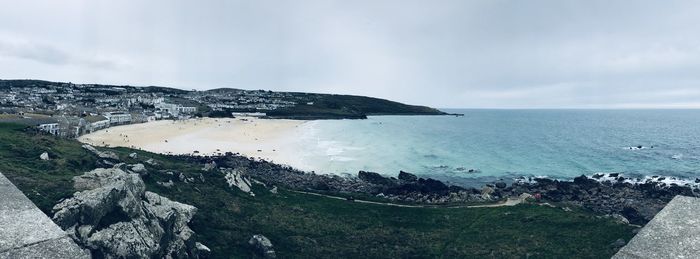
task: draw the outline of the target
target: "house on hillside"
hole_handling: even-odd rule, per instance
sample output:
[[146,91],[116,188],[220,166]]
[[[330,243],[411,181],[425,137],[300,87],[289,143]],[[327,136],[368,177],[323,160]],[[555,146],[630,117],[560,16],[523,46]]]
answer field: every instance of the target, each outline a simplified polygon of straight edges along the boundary
[[197,112],[197,108],[192,106],[183,106],[179,104],[165,103],[158,103],[154,105],[157,111],[161,111],[162,117],[181,117],[181,115],[193,114]]
[[122,112],[109,112],[111,113],[106,113],[105,112],[104,117],[108,119],[110,125],[115,125],[126,124],[131,123],[132,119],[132,115],[130,113]]
[[41,131],[43,131],[49,133],[53,135],[59,135],[60,130],[59,128],[59,124],[53,120],[53,122],[47,122],[41,123],[36,127]]
[[86,130],[87,133],[91,133],[95,131],[110,127],[110,120],[103,116],[88,116],[84,118],[87,123]]
[[78,137],[84,133],[85,129],[88,124],[85,119],[79,117],[71,116],[66,116],[64,115],[57,118],[59,130],[59,136],[70,138],[74,138]]

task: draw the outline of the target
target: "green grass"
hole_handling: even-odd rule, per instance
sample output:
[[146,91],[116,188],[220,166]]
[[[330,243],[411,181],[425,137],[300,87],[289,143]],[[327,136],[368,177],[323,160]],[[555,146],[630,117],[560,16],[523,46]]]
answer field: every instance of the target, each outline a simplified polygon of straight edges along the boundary
[[[150,173],[144,177],[147,189],[178,201],[196,206],[199,210],[190,224],[196,234],[195,238],[212,249],[214,258],[256,258],[246,243],[253,234],[263,234],[272,240],[279,258],[567,258],[609,258],[614,252],[609,244],[619,238],[629,240],[632,236],[632,227],[615,223],[581,210],[566,212],[561,209],[535,205],[493,208],[410,208],[365,204],[297,193],[282,189],[277,195],[258,185],[254,186],[255,198],[227,186],[221,173],[201,171],[201,165],[162,155],[122,148],[113,148],[126,163],[142,162],[151,157],[159,162],[158,166],[146,165]],[[24,131],[22,126],[0,123],[0,170],[45,212],[50,213],[50,208],[62,198],[70,197],[73,192],[71,178],[95,167],[96,158],[83,150],[78,142]],[[179,172],[196,179],[194,183],[184,184],[177,179]],[[155,182],[173,180],[177,184],[169,189],[161,186]],[[40,161],[39,154],[49,152],[51,161]],[[127,155],[132,152],[138,152],[138,159],[130,159]],[[200,173],[205,178],[204,183],[199,180]],[[173,177],[165,172],[174,172]]]

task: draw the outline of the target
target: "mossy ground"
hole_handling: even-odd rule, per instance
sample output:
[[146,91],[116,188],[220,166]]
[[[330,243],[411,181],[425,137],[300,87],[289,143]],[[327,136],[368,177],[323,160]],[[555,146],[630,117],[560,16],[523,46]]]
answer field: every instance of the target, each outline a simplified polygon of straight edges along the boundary
[[[126,163],[142,162],[151,157],[160,163],[156,166],[146,165],[150,173],[144,177],[148,189],[177,201],[196,206],[199,210],[190,225],[197,234],[195,238],[212,249],[214,258],[249,258],[255,256],[246,243],[253,234],[262,234],[271,239],[280,258],[571,258],[608,258],[615,252],[609,245],[620,237],[628,241],[633,235],[633,227],[618,224],[581,210],[567,212],[559,208],[535,205],[492,208],[410,208],[365,204],[297,193],[282,189],[274,195],[261,185],[254,186],[255,198],[228,186],[220,172],[203,172],[200,165],[166,156],[124,148],[114,148]],[[24,130],[24,126],[0,123],[0,170],[49,216],[52,205],[74,193],[71,178],[96,167],[97,158],[80,147],[81,143]],[[177,178],[180,173],[195,179],[193,183],[183,183]],[[177,184],[168,189],[155,183],[170,180]],[[38,155],[47,151],[52,160],[42,162]],[[127,157],[132,151],[140,154],[136,160]]]

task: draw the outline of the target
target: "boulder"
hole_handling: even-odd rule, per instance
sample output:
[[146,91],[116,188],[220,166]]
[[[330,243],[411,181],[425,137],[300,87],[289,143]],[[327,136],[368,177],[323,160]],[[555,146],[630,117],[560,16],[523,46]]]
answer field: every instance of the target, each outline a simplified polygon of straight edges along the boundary
[[138,154],[134,152],[135,153],[131,153],[130,152],[129,157],[133,159],[137,159],[138,158]]
[[481,195],[483,198],[488,200],[491,199],[491,196],[495,191],[492,187],[486,186],[484,187],[483,187],[481,191]]
[[94,154],[100,158],[104,159],[119,160],[119,158],[117,154],[111,151],[100,151],[93,147],[93,146],[85,144],[85,145],[81,146],[85,149]]
[[166,182],[157,181],[156,183],[161,186],[168,188],[172,188],[170,187],[174,186],[174,182],[171,179]]
[[194,178],[190,177],[188,177],[184,174],[183,173],[179,173],[178,178],[181,182],[187,183],[191,183],[194,182]]
[[50,159],[49,156],[50,155],[46,152],[44,152],[40,155],[40,159],[46,161]]
[[139,163],[137,164],[135,164],[127,166],[129,170],[140,175],[145,175],[147,174],[147,170],[143,164]]
[[445,194],[449,191],[449,187],[441,181],[429,178],[425,179],[421,178],[417,181],[420,186],[423,193],[432,193]]
[[251,196],[255,196],[251,189],[251,183],[249,179],[243,176],[243,174],[240,170],[226,169],[222,169],[221,172],[225,174],[225,178],[230,188],[234,186],[244,192],[251,194]]
[[265,258],[276,258],[276,255],[271,242],[268,238],[262,235],[258,234],[252,237],[249,241],[249,245],[251,245],[256,252]]
[[206,246],[201,243],[197,242],[195,242],[195,247],[200,258],[207,258],[210,256],[211,252],[211,250]]
[[398,176],[398,179],[402,181],[409,182],[414,182],[418,180],[418,177],[415,175],[407,172],[401,171],[400,172]]
[[272,190],[271,188],[270,191],[270,192],[274,194],[278,194],[278,188],[277,186],[273,186]]
[[65,200],[55,206],[53,221],[66,230],[77,243],[91,251],[93,257],[104,258],[151,258],[156,257],[179,258],[196,258],[197,252],[192,239],[193,232],[187,225],[196,212],[196,208],[186,204],[179,203],[145,190],[145,185],[138,174],[126,172],[118,168],[99,168],[74,178],[74,188],[78,190],[73,197]]
[[389,178],[384,177],[379,174],[374,172],[360,171],[358,173],[358,178],[366,182],[378,185],[391,185],[392,183],[391,179]]
[[495,185],[496,188],[502,189],[507,187],[507,184],[505,182],[499,181],[500,182],[496,182]]
[[527,193],[524,193],[520,194],[518,198],[521,203],[527,202],[529,199],[533,199],[534,198],[531,194]]
[[151,158],[150,158],[144,162],[150,165],[158,165],[158,162],[155,160]]

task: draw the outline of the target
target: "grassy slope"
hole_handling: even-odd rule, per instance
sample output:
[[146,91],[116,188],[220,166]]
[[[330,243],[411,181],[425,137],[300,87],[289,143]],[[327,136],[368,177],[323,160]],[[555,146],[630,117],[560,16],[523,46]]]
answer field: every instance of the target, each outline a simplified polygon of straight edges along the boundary
[[[355,118],[364,118],[368,115],[441,115],[446,113],[433,108],[422,106],[409,105],[397,102],[376,98],[360,96],[344,95],[318,94],[306,94],[294,93],[297,98],[301,98],[302,102],[295,106],[266,112],[270,117],[281,117],[303,119]],[[313,105],[306,105],[305,102],[313,102]]]
[[[139,159],[125,158],[133,150],[117,147],[116,151],[128,163],[140,162],[152,157],[161,163],[157,166],[147,166],[150,172],[144,179],[147,189],[184,203],[195,205],[199,210],[190,225],[197,234],[197,240],[209,246],[217,258],[242,258],[254,257],[245,242],[254,234],[263,234],[272,240],[280,258],[352,258],[441,257],[445,258],[468,257],[496,257],[523,258],[528,254],[533,258],[609,257],[613,252],[608,245],[618,238],[630,239],[632,228],[600,219],[583,211],[565,212],[560,209],[533,205],[523,205],[512,207],[469,209],[449,209],[403,208],[353,203],[281,190],[276,196],[260,186],[255,187],[256,197],[251,197],[239,191],[228,188],[220,173],[200,171],[201,166],[160,155],[139,151]],[[81,149],[79,143],[43,135],[22,132],[20,126],[0,124],[0,170],[46,213],[59,199],[72,196],[71,177],[94,168],[95,158]],[[176,175],[180,172],[197,180],[202,173],[206,181],[187,184],[178,181]],[[155,182],[169,180],[176,182],[173,188],[160,187]],[[53,160],[41,161],[38,155],[47,150]],[[167,175],[167,171],[176,172],[175,176]]]

